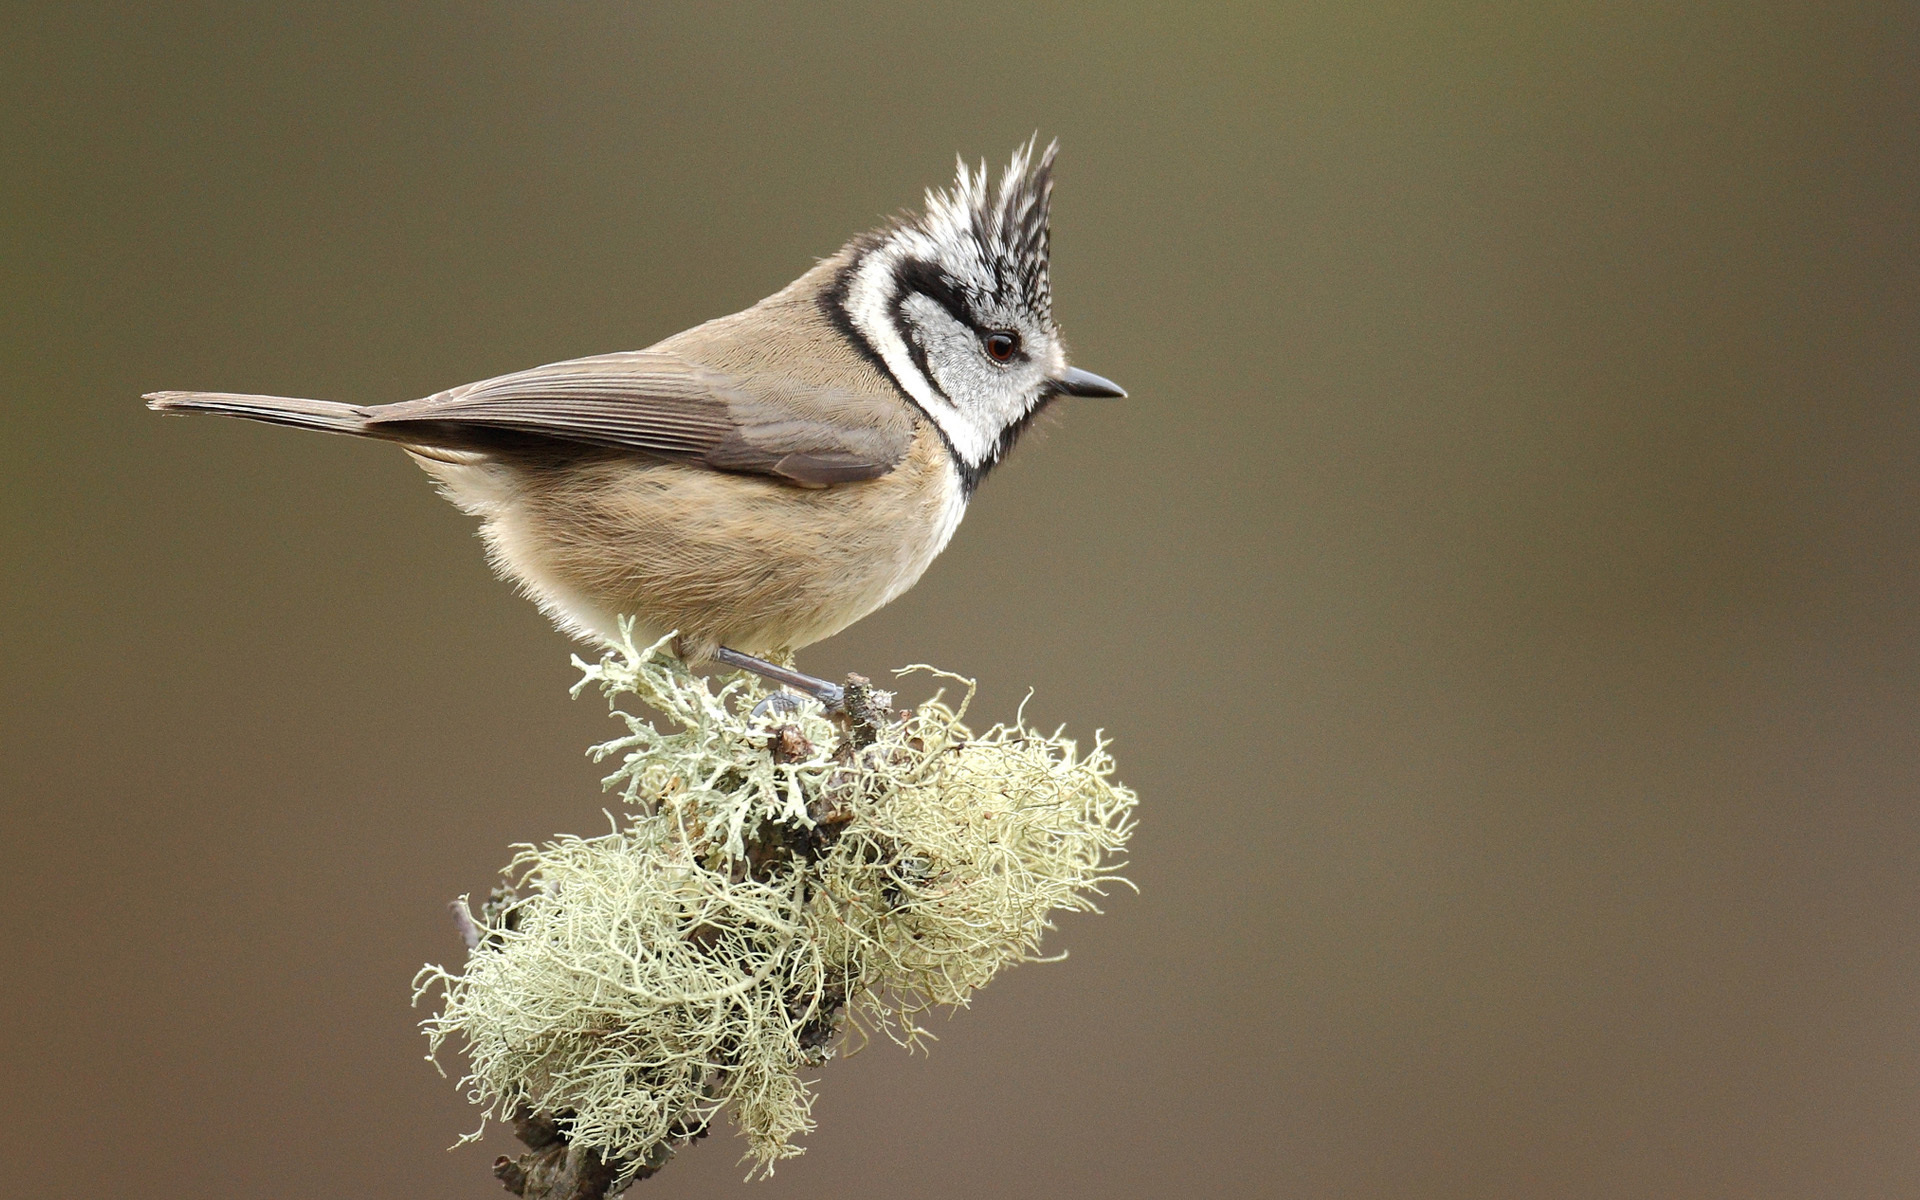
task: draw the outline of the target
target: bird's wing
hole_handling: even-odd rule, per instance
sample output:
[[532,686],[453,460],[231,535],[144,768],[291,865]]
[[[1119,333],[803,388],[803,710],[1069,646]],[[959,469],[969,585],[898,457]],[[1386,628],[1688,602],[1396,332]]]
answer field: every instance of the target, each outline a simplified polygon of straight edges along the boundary
[[625,449],[725,470],[770,476],[801,486],[823,486],[884,476],[907,455],[914,432],[905,406],[889,398],[811,387],[791,381],[750,382],[660,351],[637,351],[570,360],[471,384],[420,400],[366,409],[368,435],[452,446],[483,444],[490,435],[515,434]]

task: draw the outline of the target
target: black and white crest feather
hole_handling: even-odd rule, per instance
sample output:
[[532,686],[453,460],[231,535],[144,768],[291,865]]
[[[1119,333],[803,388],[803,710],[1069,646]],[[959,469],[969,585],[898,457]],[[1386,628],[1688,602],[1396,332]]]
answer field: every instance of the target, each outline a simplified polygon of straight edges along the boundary
[[[1053,393],[1050,381],[1066,364],[1052,315],[1049,216],[1056,142],[1037,155],[1032,141],[1017,151],[995,185],[984,162],[973,168],[961,160],[951,189],[928,191],[925,210],[857,240],[853,259],[826,300],[834,316],[941,431],[969,493]],[[990,359],[980,347],[995,333],[1013,334],[1019,349],[1011,360]]]
[[[1051,318],[1049,217],[1052,187],[1052,170],[1058,143],[1051,143],[1035,162],[1032,142],[1015,153],[997,188],[989,189],[986,162],[973,169],[958,159],[956,183],[951,191],[928,190],[925,215],[909,223],[935,244],[951,246],[969,239],[984,251],[978,265],[987,269],[968,282],[981,291],[1019,295],[1033,312]],[[954,263],[962,269],[976,264]]]

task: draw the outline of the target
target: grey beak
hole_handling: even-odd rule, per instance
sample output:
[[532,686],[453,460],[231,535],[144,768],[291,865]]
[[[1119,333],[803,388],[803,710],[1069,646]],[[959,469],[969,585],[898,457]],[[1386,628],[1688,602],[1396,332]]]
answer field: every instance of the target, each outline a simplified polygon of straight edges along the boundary
[[1103,377],[1083,369],[1069,367],[1052,382],[1057,393],[1081,397],[1122,398],[1127,397],[1127,392],[1118,385]]

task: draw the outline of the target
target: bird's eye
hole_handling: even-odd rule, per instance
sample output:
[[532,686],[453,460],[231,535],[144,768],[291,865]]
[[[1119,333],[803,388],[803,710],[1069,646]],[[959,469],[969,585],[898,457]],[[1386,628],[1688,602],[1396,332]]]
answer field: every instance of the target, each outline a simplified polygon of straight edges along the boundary
[[1010,331],[995,331],[985,335],[982,340],[985,351],[995,361],[1001,363],[1009,362],[1014,356],[1019,347],[1019,337]]

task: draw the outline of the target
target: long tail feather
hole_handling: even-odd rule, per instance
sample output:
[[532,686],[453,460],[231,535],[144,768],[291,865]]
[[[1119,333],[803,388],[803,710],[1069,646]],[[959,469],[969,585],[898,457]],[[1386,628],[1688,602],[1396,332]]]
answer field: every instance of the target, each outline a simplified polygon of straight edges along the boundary
[[167,412],[205,412],[312,430],[353,435],[365,435],[368,412],[363,408],[339,402],[260,395],[200,392],[164,391],[143,396],[151,409]]

